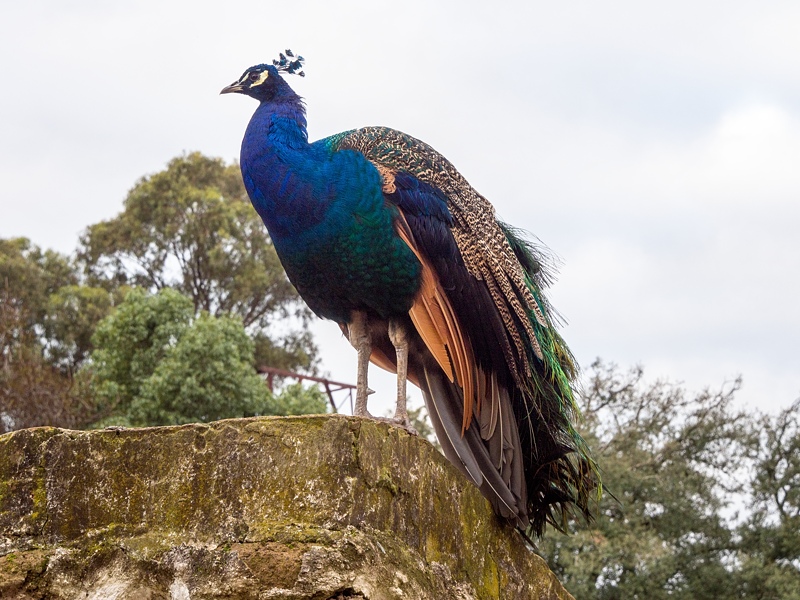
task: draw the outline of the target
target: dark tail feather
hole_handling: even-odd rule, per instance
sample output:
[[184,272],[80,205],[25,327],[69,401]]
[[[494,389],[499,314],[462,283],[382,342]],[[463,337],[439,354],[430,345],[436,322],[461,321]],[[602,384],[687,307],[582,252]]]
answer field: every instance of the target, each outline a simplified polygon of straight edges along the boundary
[[[513,474],[516,466],[512,462],[522,460],[518,454],[511,457],[512,464],[504,465],[507,473],[509,468],[513,472],[505,478],[492,459],[492,455],[496,456],[509,448],[492,449],[491,444],[503,444],[501,436],[494,436],[488,443],[481,439],[476,422],[462,434],[463,399],[459,388],[448,380],[439,367],[424,368],[423,377],[418,378],[431,420],[446,457],[477,485],[485,497],[489,499],[497,513],[524,531],[529,525],[527,513],[527,492],[524,479]],[[515,419],[511,418],[503,421],[516,429]],[[508,403],[505,409],[510,412],[512,407]],[[509,435],[518,436],[515,430]]]
[[560,441],[553,435],[560,430],[552,423],[541,422],[538,415],[529,415],[521,424],[521,444],[527,460],[526,468],[530,498],[529,504],[531,532],[534,536],[541,537],[548,523],[559,531],[566,532],[569,521],[581,517],[589,521],[594,500],[597,496],[599,483],[596,473],[597,468],[593,460],[585,455],[568,434],[562,432]]
[[532,530],[535,535],[541,536],[547,522],[563,532],[569,520],[579,515],[591,521],[591,509],[602,490],[599,468],[592,457],[587,445],[573,425],[579,413],[573,389],[578,370],[572,355],[556,329],[555,322],[561,320],[547,300],[542,290],[553,280],[552,258],[544,247],[526,240],[521,231],[501,223],[501,227],[513,251],[523,268],[528,286],[547,320],[547,326],[538,323],[532,313],[530,321],[534,328],[542,355],[541,359],[530,356],[532,376],[529,383],[521,385],[513,401],[517,414],[523,451],[526,459]]

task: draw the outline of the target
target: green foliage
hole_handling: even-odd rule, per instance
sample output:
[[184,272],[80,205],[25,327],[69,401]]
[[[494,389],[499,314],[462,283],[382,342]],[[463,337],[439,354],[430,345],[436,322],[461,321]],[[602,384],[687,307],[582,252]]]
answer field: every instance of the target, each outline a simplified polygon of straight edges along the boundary
[[[717,392],[706,391],[690,397],[679,387],[665,382],[643,383],[641,368],[622,375],[617,369],[598,362],[594,366],[582,400],[585,421],[582,432],[597,456],[608,492],[598,506],[596,522],[565,536],[552,533],[543,539],[540,548],[561,581],[576,597],[604,599],[665,598],[795,598],[800,586],[800,536],[791,492],[800,480],[800,464],[789,457],[796,457],[798,404],[776,421],[766,416],[753,416],[735,409],[733,401],[738,381]],[[751,518],[743,524],[736,517],[736,509],[751,497]],[[783,518],[778,500],[789,509]],[[768,587],[773,593],[760,595]]]
[[92,378],[97,397],[115,413],[128,415],[133,400],[140,396],[144,382],[153,375],[157,367],[173,349],[191,323],[194,312],[191,300],[176,291],[167,288],[152,296],[140,289],[131,290],[116,311],[103,320],[96,329],[93,340],[97,349],[91,355]]
[[[286,277],[264,226],[247,199],[238,166],[193,153],[172,160],[165,170],[140,180],[128,194],[123,212],[114,218],[89,227],[81,239],[80,258],[85,264],[90,283],[112,289],[125,283],[139,286],[153,292],[170,286],[191,298],[195,313],[205,311],[213,315],[236,314],[251,333],[263,332],[276,321],[295,314],[303,325],[309,314]],[[267,337],[273,340],[269,355],[273,365],[297,369],[313,369],[317,352],[310,338],[302,332],[289,332],[285,340],[275,339],[274,332]]]
[[26,325],[31,326],[36,323],[41,323],[47,311],[48,298],[61,287],[78,284],[78,277],[75,269],[67,257],[51,250],[43,251],[24,237],[11,239],[0,239],[0,290],[6,294],[8,301],[14,309],[23,309],[29,321]]
[[78,287],[78,272],[68,257],[52,251],[43,251],[25,238],[0,239],[0,431],[43,425],[79,428],[97,417],[94,407],[86,398],[80,385],[69,374],[85,357],[89,350],[92,329],[110,308],[112,299],[106,291]]
[[270,412],[264,414],[283,415],[322,414],[327,413],[329,405],[327,397],[315,384],[305,388],[301,383],[286,385],[279,395],[274,398],[270,408]]
[[70,259],[54,251],[43,251],[24,237],[4,240],[0,238],[0,280],[5,299],[9,309],[21,311],[25,316],[25,320],[19,324],[29,340],[40,347],[45,362],[60,369],[65,374],[79,366],[91,351],[91,336],[97,323],[108,314],[118,296],[102,289],[79,285],[79,272]]
[[[129,193],[123,212],[113,219],[89,227],[82,238],[77,262],[54,251],[44,251],[23,238],[0,240],[0,286],[4,309],[0,345],[4,365],[0,417],[5,427],[15,428],[37,424],[80,426],[105,414],[104,423],[155,423],[211,419],[224,416],[305,412],[318,405],[312,392],[287,391],[288,397],[279,401],[266,394],[251,366],[255,363],[293,370],[315,370],[317,361],[316,348],[307,327],[308,312],[287,279],[265,229],[246,197],[238,167],[196,153],[171,160],[166,170],[139,181]],[[241,374],[236,395],[228,396],[223,409],[219,394]],[[194,374],[189,364],[205,359],[216,369]],[[212,360],[211,344],[220,343],[228,361]],[[76,389],[83,395],[89,384],[93,393],[76,404]],[[80,369],[92,355],[91,369]],[[121,303],[115,318],[105,319]],[[280,336],[270,327],[280,322]],[[132,286],[139,288],[122,303]],[[197,354],[204,343],[209,347],[205,353]]]
[[189,326],[153,370],[152,375],[143,381],[139,395],[132,403],[130,414],[134,423],[152,425],[180,424],[199,421],[204,422],[231,417],[244,417],[274,413],[272,397],[265,383],[256,373],[253,367],[253,344],[238,319],[230,317],[213,317],[205,313]]
[[[314,370],[317,362],[316,347],[313,341],[311,333],[307,328],[296,331],[292,331],[279,338],[270,337],[263,331],[256,332],[253,336],[253,340],[255,347],[255,365],[260,366],[267,366],[291,371],[295,370]],[[304,367],[311,365],[310,369]]]
[[152,296],[140,289],[131,290],[118,308],[98,325],[94,338],[96,348],[91,357],[90,374],[96,400],[108,415],[96,425],[155,426],[261,415],[325,413],[326,399],[316,387],[288,386],[280,396],[274,398],[254,368],[254,345],[238,317],[226,316],[215,317],[204,312],[195,318],[192,300],[174,290],[167,288]]
[[742,581],[751,597],[800,599],[800,398],[776,416],[763,416],[756,421],[750,445],[750,453],[753,463],[751,512],[740,529],[741,546],[748,550],[742,559]]
[[65,369],[73,370],[77,368],[87,359],[93,348],[92,337],[99,322],[107,316],[128,290],[123,288],[110,293],[105,289],[80,285],[69,285],[61,287],[47,298],[46,313],[42,323],[44,336],[47,341],[47,352],[50,362]]

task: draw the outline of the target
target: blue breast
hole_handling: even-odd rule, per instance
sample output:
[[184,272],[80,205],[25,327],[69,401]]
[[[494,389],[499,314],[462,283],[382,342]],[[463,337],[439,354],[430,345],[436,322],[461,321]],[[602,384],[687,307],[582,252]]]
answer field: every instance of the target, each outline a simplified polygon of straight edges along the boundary
[[267,227],[288,276],[306,302],[320,316],[344,323],[349,321],[352,310],[365,310],[386,318],[407,313],[419,287],[420,265],[411,251],[394,231],[394,220],[398,216],[397,208],[384,200],[379,172],[359,153],[349,150],[334,152],[324,143],[308,144],[303,121],[289,111],[263,103],[252,117],[242,144],[241,163],[244,182],[253,204]]

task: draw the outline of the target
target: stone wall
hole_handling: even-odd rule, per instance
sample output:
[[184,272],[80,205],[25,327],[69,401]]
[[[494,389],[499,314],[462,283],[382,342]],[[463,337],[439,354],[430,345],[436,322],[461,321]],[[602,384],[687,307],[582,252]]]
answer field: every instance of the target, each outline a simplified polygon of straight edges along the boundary
[[0,437],[0,598],[173,599],[183,600],[207,598],[367,599],[570,598],[543,562],[514,531],[496,520],[487,501],[429,443],[385,424],[344,416],[239,419],[175,427],[75,432],[50,428],[23,430]]

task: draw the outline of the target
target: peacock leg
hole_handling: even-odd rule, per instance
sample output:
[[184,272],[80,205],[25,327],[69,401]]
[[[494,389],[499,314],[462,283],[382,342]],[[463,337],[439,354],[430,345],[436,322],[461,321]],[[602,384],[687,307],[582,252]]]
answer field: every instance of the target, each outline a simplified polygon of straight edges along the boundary
[[367,387],[369,358],[371,353],[371,340],[366,313],[359,311],[353,311],[352,321],[349,325],[349,340],[358,353],[358,363],[356,400],[354,410],[354,416],[371,416],[367,410],[367,396],[374,392]]
[[416,433],[411,426],[407,410],[407,396],[406,391],[407,385],[408,353],[409,347],[407,335],[401,324],[395,321],[390,321],[388,327],[388,333],[390,340],[395,347],[396,355],[397,377],[397,392],[396,411],[393,420],[406,428],[412,433]]

